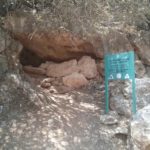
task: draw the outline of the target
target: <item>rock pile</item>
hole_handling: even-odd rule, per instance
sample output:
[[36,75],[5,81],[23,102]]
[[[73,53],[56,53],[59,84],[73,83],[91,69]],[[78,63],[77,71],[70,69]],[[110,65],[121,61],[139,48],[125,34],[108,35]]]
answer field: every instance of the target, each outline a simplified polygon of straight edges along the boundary
[[41,87],[46,88],[52,87],[50,86],[52,85],[56,85],[58,86],[63,85],[74,89],[75,88],[79,88],[88,85],[88,80],[96,78],[98,76],[98,72],[96,63],[94,59],[93,59],[89,56],[84,56],[78,61],[75,59],[74,59],[60,63],[50,62],[42,63],[39,67],[25,66],[23,67],[25,72],[32,74],[37,74],[46,76],[41,83]]

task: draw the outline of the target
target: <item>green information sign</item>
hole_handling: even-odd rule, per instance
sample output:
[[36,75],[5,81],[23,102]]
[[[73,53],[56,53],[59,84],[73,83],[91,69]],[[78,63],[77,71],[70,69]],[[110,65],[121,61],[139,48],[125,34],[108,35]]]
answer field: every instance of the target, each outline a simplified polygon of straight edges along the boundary
[[106,102],[105,106],[106,112],[107,114],[109,111],[109,88],[108,86],[109,80],[131,80],[132,84],[132,112],[135,113],[136,113],[136,102],[135,85],[135,76],[134,59],[134,52],[132,51],[128,52],[127,52],[116,54],[109,54],[105,55],[104,64],[105,62],[105,96]]

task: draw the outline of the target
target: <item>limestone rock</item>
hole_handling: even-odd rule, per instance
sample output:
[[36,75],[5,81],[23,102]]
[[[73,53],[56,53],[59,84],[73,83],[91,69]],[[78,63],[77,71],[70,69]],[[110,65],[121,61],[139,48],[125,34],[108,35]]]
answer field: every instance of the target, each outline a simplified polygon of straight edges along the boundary
[[137,112],[138,113],[134,116],[134,120],[131,123],[131,138],[133,146],[133,149],[136,150],[149,150],[150,146],[150,105],[146,106],[148,107],[145,107]]
[[128,39],[127,38],[125,33],[118,31],[120,30],[115,30],[109,29],[105,35],[103,35],[103,43],[105,52],[114,53],[128,51],[133,49]]
[[56,89],[59,94],[64,94],[69,92],[73,89],[67,86],[61,85],[62,86],[57,86]]
[[[132,86],[131,82],[127,81],[116,81],[111,85],[110,92],[110,108],[115,111],[117,111],[118,114],[125,115],[126,117],[130,117],[131,115],[131,104],[132,98],[131,94],[132,90]],[[136,79],[136,92],[137,110],[141,109],[146,106],[150,103],[150,78],[144,78],[140,79]]]
[[103,124],[107,125],[111,125],[119,123],[118,122],[118,118],[119,118],[118,114],[114,111],[110,111],[109,114],[105,114],[100,116],[100,120]]
[[[121,115],[125,115],[126,117],[130,117],[131,113],[130,102],[130,98],[132,97],[130,97],[128,92],[130,91],[126,90],[127,89],[129,85],[128,86],[128,81],[113,81],[112,84],[113,84],[110,88],[110,108],[115,111],[119,114]],[[131,84],[130,81],[129,84]]]
[[33,74],[44,75],[46,74],[46,71],[44,69],[36,67],[28,66],[24,66],[23,69],[25,72]]
[[49,65],[54,63],[55,62],[46,61],[46,62],[41,64],[39,67],[43,69],[47,70],[47,69]]
[[85,76],[80,73],[76,73],[76,72],[72,74],[67,76],[63,77],[63,81],[64,85],[72,88],[79,88],[88,84],[88,82],[86,78],[84,77]]
[[143,32],[145,31],[141,32],[140,33],[139,35],[134,38],[132,38],[131,42],[133,47],[136,51],[136,53],[137,53],[139,57],[142,61],[143,64],[148,65],[150,66],[150,44],[149,40],[150,36],[149,32]]
[[98,62],[97,65],[97,70],[99,74],[99,75],[104,76],[104,63],[102,62]]
[[51,82],[54,81],[54,78],[45,78],[45,79],[41,81],[40,86],[41,84],[41,87],[45,88],[49,88],[51,86]]
[[[141,109],[149,104],[150,104],[150,78],[144,78],[140,79],[136,79],[136,88],[137,102],[137,106],[138,110]],[[130,85],[129,90],[131,93],[131,87]]]
[[51,64],[48,66],[46,75],[50,77],[62,77],[73,73],[74,72],[78,72],[77,62],[74,58],[74,60],[67,61],[62,63],[55,63]]
[[95,61],[95,60],[88,56],[83,56],[78,62],[79,71],[87,78],[89,79],[94,78],[97,76],[98,72],[97,71],[97,67]]
[[140,60],[136,60],[135,63],[136,76],[137,78],[141,78],[145,75],[146,71],[145,67]]
[[8,69],[8,64],[7,66],[8,62],[7,64],[7,58],[5,56],[1,55],[0,56],[0,76],[2,76]]
[[20,42],[25,48],[31,51],[39,57],[44,60],[48,60],[57,61],[59,62],[68,60],[76,58],[76,59],[80,59],[82,56],[87,55],[97,58],[102,58],[103,52],[99,51],[97,51],[97,49],[91,40],[87,40],[80,37],[69,32],[64,31],[60,32],[52,31],[49,29],[42,30],[38,28],[38,26],[35,27],[35,22],[38,22],[38,18],[34,16],[25,13],[23,14],[18,14],[12,13],[11,15],[7,16],[4,24],[4,28],[10,32],[13,38]]

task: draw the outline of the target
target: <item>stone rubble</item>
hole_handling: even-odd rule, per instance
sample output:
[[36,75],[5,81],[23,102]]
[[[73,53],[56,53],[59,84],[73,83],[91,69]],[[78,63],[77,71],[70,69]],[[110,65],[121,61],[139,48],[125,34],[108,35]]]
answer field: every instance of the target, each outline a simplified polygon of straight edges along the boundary
[[[47,76],[48,78],[43,79],[40,84],[41,84],[41,87],[46,88],[50,88],[51,85],[60,86],[65,85],[63,86],[67,86],[71,88],[79,88],[88,84],[88,80],[92,79],[96,79],[98,76],[98,71],[97,65],[94,59],[88,56],[83,56],[78,62],[75,59],[67,61],[60,63],[48,62],[42,63],[39,67],[25,66],[23,68],[25,72],[34,74],[43,75]],[[52,80],[54,81],[49,81]]]

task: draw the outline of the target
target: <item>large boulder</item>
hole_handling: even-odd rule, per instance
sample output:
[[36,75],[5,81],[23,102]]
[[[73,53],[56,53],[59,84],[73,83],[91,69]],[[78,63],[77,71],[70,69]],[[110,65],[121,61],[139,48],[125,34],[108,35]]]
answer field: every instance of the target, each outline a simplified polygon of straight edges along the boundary
[[77,61],[75,59],[73,60],[68,61],[61,63],[52,63],[48,65],[47,71],[46,75],[50,77],[62,77],[73,73],[74,72],[78,72],[78,70],[79,70],[77,65]]
[[83,56],[78,62],[79,71],[87,78],[89,79],[94,78],[96,77],[98,73],[97,68],[97,66],[95,60],[88,56]]
[[133,150],[149,150],[150,148],[150,105],[147,105],[149,106],[142,108],[144,109],[139,110],[134,118],[134,119],[131,123],[131,141],[133,146]]
[[64,85],[69,87],[72,88],[79,88],[88,84],[88,82],[86,78],[84,77],[85,76],[80,73],[76,73],[76,72],[72,74],[67,76],[63,77],[63,81]]

